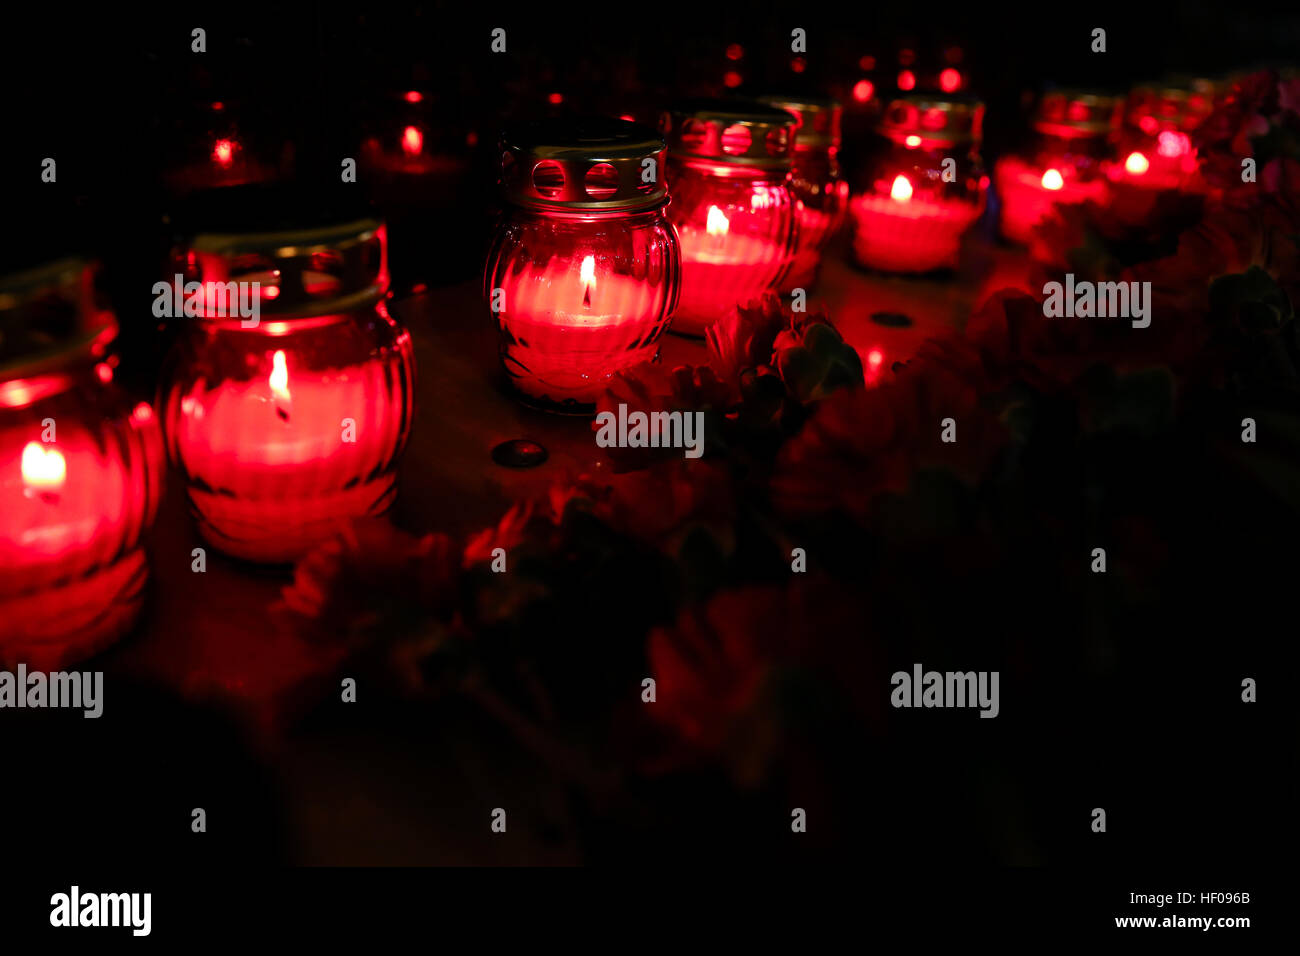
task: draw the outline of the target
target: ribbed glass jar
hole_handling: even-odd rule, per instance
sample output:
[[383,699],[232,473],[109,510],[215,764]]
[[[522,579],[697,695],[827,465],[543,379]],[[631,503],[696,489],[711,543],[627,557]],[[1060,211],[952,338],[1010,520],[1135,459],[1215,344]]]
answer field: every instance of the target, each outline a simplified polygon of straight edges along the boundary
[[413,413],[414,361],[410,334],[389,314],[383,297],[387,289],[386,240],[382,224],[365,219],[293,232],[197,235],[189,244],[185,259],[205,291],[233,281],[266,309],[257,320],[221,312],[212,293],[206,293],[204,314],[190,320],[164,375],[160,400],[169,457],[180,472],[202,537],[227,554],[259,563],[290,563],[333,534],[349,519],[385,513],[395,499],[397,468],[410,434]]
[[499,334],[500,358],[509,383],[524,400],[551,410],[587,414],[616,373],[656,358],[659,339],[669,323],[680,290],[681,260],[677,235],[666,214],[668,200],[662,177],[663,142],[652,129],[621,121],[596,119],[535,124],[508,132],[503,143],[503,187],[508,204],[499,221],[485,267],[484,292]]
[[681,298],[670,331],[698,336],[738,305],[743,305],[782,285],[792,266],[798,237],[797,207],[790,176],[793,147],[794,117],[782,110],[749,101],[702,101],[683,104],[663,116],[662,124],[669,140],[668,187],[674,200],[669,213],[681,239],[683,274]]
[[91,269],[79,260],[62,260],[29,272],[0,279],[0,663],[50,671],[85,658],[113,642],[132,626],[141,608],[149,571],[141,539],[156,515],[164,466],[159,425],[149,404],[132,400],[113,384],[114,361],[108,350],[118,328],[111,314],[93,305]]

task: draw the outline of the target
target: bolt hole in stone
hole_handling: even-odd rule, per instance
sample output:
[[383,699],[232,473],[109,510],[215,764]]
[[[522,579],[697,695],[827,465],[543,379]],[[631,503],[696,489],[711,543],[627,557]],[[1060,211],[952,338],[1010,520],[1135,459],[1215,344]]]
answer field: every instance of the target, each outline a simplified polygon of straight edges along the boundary
[[525,439],[516,439],[503,442],[493,448],[491,455],[494,462],[504,467],[517,468],[528,468],[538,466],[548,459],[548,450],[539,443]]

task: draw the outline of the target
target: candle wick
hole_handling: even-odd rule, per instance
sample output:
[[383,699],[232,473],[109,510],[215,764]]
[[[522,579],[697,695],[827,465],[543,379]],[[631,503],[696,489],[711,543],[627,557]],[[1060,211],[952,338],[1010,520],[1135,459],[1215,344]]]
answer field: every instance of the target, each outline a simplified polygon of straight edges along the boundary
[[584,292],[583,305],[586,309],[591,307],[591,289],[589,283],[585,288]]
[[289,410],[278,402],[275,403],[276,413],[280,418],[280,419],[286,422],[289,420]]

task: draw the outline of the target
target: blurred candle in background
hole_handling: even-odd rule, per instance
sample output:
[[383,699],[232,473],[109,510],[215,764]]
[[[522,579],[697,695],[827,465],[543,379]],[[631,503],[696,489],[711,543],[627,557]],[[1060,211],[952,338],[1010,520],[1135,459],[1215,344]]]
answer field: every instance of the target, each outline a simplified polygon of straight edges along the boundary
[[1117,131],[1121,101],[1118,97],[1088,92],[1055,90],[1041,96],[1033,122],[1035,138],[1025,156],[1006,155],[996,164],[994,180],[1001,203],[1000,230],[1005,238],[1020,243],[1028,242],[1033,226],[1052,211],[1053,206],[1080,203],[1089,200],[1104,202],[1107,192],[1106,171]]
[[897,98],[886,108],[878,128],[880,148],[867,173],[865,190],[849,202],[854,220],[853,255],[862,266],[891,272],[918,273],[957,266],[962,237],[983,212],[988,183],[979,154],[983,104],[975,100],[938,98],[922,95]]
[[799,227],[796,252],[791,271],[784,281],[786,288],[808,288],[815,282],[825,249],[843,226],[847,214],[848,184],[841,177],[838,156],[840,146],[842,107],[832,99],[771,95],[760,97],[762,102],[789,112],[796,120],[792,174],[792,189],[797,201]]
[[1120,188],[1198,190],[1202,187],[1198,174],[1199,162],[1191,136],[1214,108],[1217,89],[1213,81],[1202,79],[1185,79],[1159,84],[1137,86],[1130,93],[1125,104],[1123,121],[1116,149],[1116,161],[1108,169],[1110,180]]

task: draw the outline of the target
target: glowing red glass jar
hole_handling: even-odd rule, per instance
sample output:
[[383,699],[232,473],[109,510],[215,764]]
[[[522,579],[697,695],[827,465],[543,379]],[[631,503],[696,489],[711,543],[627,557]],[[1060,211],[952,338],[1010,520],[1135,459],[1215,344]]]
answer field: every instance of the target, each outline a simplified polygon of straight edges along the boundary
[[979,152],[984,104],[976,101],[915,96],[896,99],[884,111],[878,129],[882,141],[879,153],[869,167],[864,191],[849,202],[854,220],[853,254],[860,265],[889,272],[919,273],[957,266],[962,238],[984,211],[988,181]]
[[[234,218],[250,223],[246,232],[204,231],[187,242],[184,279],[203,284],[203,317],[191,319],[164,376],[160,400],[168,453],[181,474],[201,535],[216,548],[239,558],[265,564],[296,560],[351,518],[383,514],[395,500],[397,464],[408,441],[413,413],[414,356],[408,332],[386,311],[387,273],[385,228],[376,220],[297,219],[303,226],[286,229],[283,220],[262,228],[237,213]],[[231,312],[215,292],[233,281],[250,294],[255,281],[260,309],[256,322]],[[276,206],[274,195],[256,201]]]
[[484,291],[500,336],[500,357],[510,384],[524,400],[552,410],[588,414],[616,372],[656,358],[659,340],[676,305],[681,279],[681,255],[677,235],[667,216],[668,196],[662,172],[664,142],[653,129],[621,120],[594,118],[578,120],[555,120],[521,126],[504,135],[501,185],[508,205],[498,225],[485,267]]
[[1051,91],[1041,98],[1034,121],[1035,142],[1026,157],[1011,155],[1001,158],[995,168],[995,182],[1001,205],[1000,229],[1004,237],[1016,242],[1028,242],[1033,226],[1048,214],[1054,206],[1076,204],[1091,200],[1104,203],[1107,193],[1107,169],[1113,150],[1121,102],[1118,97],[1075,91]]
[[1140,86],[1133,89],[1128,98],[1118,146],[1118,161],[1110,169],[1110,180],[1119,186],[1146,189],[1195,189],[1199,187],[1198,160],[1190,135],[1214,109],[1216,91],[1211,81],[1190,81],[1184,84]]
[[670,331],[697,336],[739,304],[744,304],[779,286],[792,267],[798,234],[798,218],[791,178],[795,119],[788,113],[761,103],[723,100],[688,102],[663,115],[661,122],[668,144],[668,186],[673,198],[670,214],[682,243],[682,293]]
[[848,184],[842,179],[838,158],[841,140],[842,106],[833,100],[808,97],[764,96],[761,101],[790,113],[796,120],[791,186],[796,198],[799,229],[793,265],[783,284],[789,288],[807,288],[815,282],[825,249],[843,226],[847,214]]
[[113,315],[94,303],[92,270],[80,260],[67,259],[0,280],[0,663],[52,670],[91,655],[120,637],[138,617],[149,572],[141,539],[155,517],[163,467],[161,434],[150,405],[131,400],[113,385],[113,357],[107,353],[118,329]]

